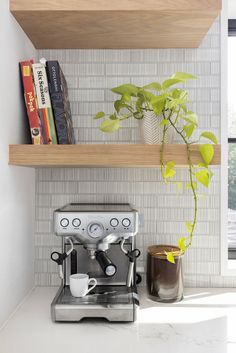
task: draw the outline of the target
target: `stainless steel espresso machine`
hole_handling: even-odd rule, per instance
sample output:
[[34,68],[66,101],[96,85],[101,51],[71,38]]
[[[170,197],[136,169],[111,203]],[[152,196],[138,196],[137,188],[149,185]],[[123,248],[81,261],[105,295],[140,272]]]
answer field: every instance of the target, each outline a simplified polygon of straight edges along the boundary
[[[62,253],[56,252],[51,253],[51,259],[59,265],[59,271],[62,283],[51,305],[52,321],[79,321],[84,318],[104,318],[110,321],[135,321],[137,308],[139,304],[136,283],[140,278],[136,271],[135,261],[141,252],[135,248],[135,236],[138,231],[138,212],[128,204],[88,204],[72,203],[54,211],[54,228],[56,235],[62,237]],[[97,280],[97,286],[86,297],[78,298],[72,296],[69,287],[69,276],[76,273],[85,273]]]

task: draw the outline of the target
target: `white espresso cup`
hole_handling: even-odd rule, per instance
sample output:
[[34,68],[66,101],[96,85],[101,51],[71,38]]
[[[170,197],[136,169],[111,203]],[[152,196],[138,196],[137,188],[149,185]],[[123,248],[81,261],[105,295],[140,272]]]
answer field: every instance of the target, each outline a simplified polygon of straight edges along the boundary
[[[72,296],[77,297],[83,297],[87,295],[91,290],[95,288],[97,284],[97,280],[94,278],[88,278],[90,277],[86,274],[78,273],[70,276],[70,289]],[[95,283],[89,289],[89,286],[91,282]]]

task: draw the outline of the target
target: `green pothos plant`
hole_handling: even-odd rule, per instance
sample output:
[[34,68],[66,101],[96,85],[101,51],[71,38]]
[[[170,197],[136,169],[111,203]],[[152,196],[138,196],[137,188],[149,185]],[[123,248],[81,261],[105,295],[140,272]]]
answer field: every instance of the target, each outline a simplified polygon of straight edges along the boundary
[[[174,263],[175,257],[182,254],[191,246],[197,222],[198,200],[198,188],[199,183],[208,189],[213,173],[209,167],[214,155],[214,150],[212,143],[217,145],[217,139],[213,133],[209,131],[204,131],[197,135],[196,130],[198,126],[197,115],[187,107],[188,103],[188,91],[184,89],[182,84],[191,79],[197,78],[189,73],[177,72],[162,83],[156,82],[151,83],[142,87],[131,84],[124,84],[118,87],[113,88],[112,92],[116,93],[119,97],[114,103],[114,112],[108,116],[103,112],[98,112],[93,119],[104,119],[100,125],[100,130],[108,133],[117,131],[121,126],[123,121],[129,119],[143,119],[145,112],[153,112],[157,117],[161,117],[160,127],[163,131],[160,153],[160,168],[163,179],[166,183],[171,182],[176,173],[174,160],[164,161],[165,137],[169,129],[173,129],[186,146],[187,157],[188,161],[188,175],[189,179],[185,187],[191,191],[193,198],[193,219],[185,221],[186,229],[186,234],[178,239],[179,252],[166,252],[167,261]],[[192,159],[192,145],[200,143],[199,150],[203,161],[197,165],[194,165]],[[181,182],[175,182],[179,191],[184,187]],[[181,88],[175,86],[181,84]],[[208,139],[208,143],[203,142]]]

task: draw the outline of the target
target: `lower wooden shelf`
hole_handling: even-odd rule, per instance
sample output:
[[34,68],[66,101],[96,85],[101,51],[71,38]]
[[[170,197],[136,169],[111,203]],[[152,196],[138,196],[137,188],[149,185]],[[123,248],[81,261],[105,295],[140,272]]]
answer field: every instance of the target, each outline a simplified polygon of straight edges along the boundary
[[[160,165],[160,145],[124,144],[81,144],[76,145],[9,145],[9,165],[33,167],[156,167]],[[185,166],[187,162],[186,146],[181,144],[171,144],[165,146],[164,159],[167,161],[173,160],[177,166]],[[191,145],[193,164],[197,164],[202,161],[201,157],[198,151],[198,145]],[[220,145],[214,145],[215,150],[215,154],[211,164],[214,165],[219,165],[221,160],[220,151]]]

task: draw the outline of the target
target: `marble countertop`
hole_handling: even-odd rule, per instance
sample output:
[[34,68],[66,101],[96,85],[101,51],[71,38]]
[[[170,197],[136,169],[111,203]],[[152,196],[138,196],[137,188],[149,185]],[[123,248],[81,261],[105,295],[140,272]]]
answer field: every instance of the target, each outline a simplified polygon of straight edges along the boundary
[[94,352],[109,353],[148,353],[152,352],[159,353],[178,353],[182,352],[195,353],[236,353],[236,289],[185,289],[185,299],[181,302],[173,304],[159,304],[146,298],[145,291],[141,289],[141,303],[136,323],[109,323],[105,321],[96,320],[77,323],[52,323],[50,316],[50,304],[58,288],[52,287],[37,287],[33,291],[10,319],[0,332],[0,353],[90,353]]

